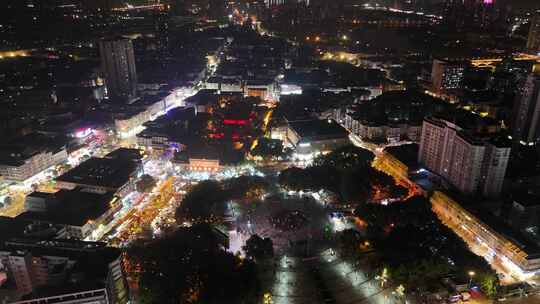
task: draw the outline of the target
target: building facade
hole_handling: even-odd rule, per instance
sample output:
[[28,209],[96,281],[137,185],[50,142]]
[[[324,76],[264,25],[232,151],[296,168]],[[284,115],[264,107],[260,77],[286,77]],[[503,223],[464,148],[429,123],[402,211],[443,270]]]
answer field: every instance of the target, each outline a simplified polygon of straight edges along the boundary
[[81,304],[105,304],[114,303],[109,300],[106,289],[103,288],[101,289],[90,290],[79,292],[62,294],[48,297],[44,297],[36,298],[28,300],[24,300],[15,302],[12,304],[70,304],[74,303]]
[[320,153],[327,153],[340,147],[350,144],[349,132],[336,122],[336,120],[328,119],[326,120],[317,120],[295,121],[288,122],[285,138],[288,143],[295,148],[296,153],[302,155],[314,155]]
[[433,88],[435,92],[443,92],[449,90],[458,89],[462,87],[464,76],[465,64],[460,61],[454,61],[438,59],[433,59],[431,78]]
[[136,97],[137,77],[133,45],[130,39],[122,38],[101,40],[99,44],[102,67],[106,80],[106,84],[109,96],[128,103]]
[[534,12],[530,22],[530,26],[527,43],[526,46],[527,51],[533,54],[540,54],[540,10]]
[[376,123],[368,121],[363,121],[355,117],[353,113],[349,113],[346,109],[336,108],[324,112],[318,117],[322,119],[332,119],[340,123],[345,129],[361,138],[362,140],[375,142],[380,141],[391,143],[405,141],[419,142],[421,133],[422,125],[413,122],[391,123]]
[[520,93],[514,103],[513,115],[511,124],[512,132],[512,139],[515,144],[530,145],[536,144],[540,138],[540,78],[534,74],[530,74],[525,81],[524,85],[520,88]]
[[12,161],[4,163],[0,163],[0,175],[9,180],[23,181],[54,165],[67,161],[68,155],[65,148],[51,150],[49,149],[37,151],[31,155],[25,156],[21,154],[17,161]]
[[525,280],[537,274],[540,270],[540,254],[534,248],[530,248],[507,236],[500,232],[495,230],[476,216],[447,195],[437,190],[431,197],[432,209],[439,219],[467,243],[469,247],[474,253],[483,257],[489,262],[492,267],[512,277],[521,280]]
[[445,120],[433,118],[426,118],[423,124],[418,159],[421,164],[431,171],[441,176],[463,193],[471,195],[480,194],[489,197],[497,197],[501,192],[511,148],[508,144],[474,136],[464,132],[462,128],[451,122]]

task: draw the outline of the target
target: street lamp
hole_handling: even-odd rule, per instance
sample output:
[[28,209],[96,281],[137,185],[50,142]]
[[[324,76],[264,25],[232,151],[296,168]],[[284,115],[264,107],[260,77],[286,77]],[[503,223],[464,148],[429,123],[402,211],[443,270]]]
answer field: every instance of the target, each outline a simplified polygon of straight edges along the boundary
[[263,298],[264,304],[271,304],[273,303],[272,296],[270,293],[265,293]]
[[472,280],[475,275],[475,272],[474,271],[470,271],[468,272],[469,278],[468,288],[471,288]]
[[387,268],[384,268],[381,274],[376,276],[375,279],[380,281],[381,287],[385,287],[384,286],[388,279],[388,272]]

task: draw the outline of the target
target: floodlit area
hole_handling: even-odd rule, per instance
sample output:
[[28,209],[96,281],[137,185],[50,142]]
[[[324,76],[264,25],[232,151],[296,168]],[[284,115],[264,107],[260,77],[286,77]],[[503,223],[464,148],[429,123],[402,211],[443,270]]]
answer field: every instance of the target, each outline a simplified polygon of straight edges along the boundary
[[295,294],[297,290],[296,284],[299,284],[301,281],[297,278],[296,267],[298,267],[298,259],[282,256],[278,263],[278,271],[276,271],[275,279],[271,294],[275,304],[298,303],[300,301],[294,299],[299,297]]
[[264,177],[264,174],[253,166],[242,166],[238,167],[228,167],[216,172],[202,171],[198,171],[184,170],[178,167],[174,167],[175,175],[185,180],[198,181],[206,180],[210,179],[218,181],[237,177],[245,175],[248,176],[257,176]]
[[145,129],[145,127],[141,125],[138,126],[129,130],[121,131],[119,133],[120,138],[124,139],[135,136],[137,134],[141,132]]
[[333,231],[338,232],[340,232],[349,229],[356,229],[356,224],[355,226],[354,218],[350,217],[345,217],[341,215],[331,215],[330,218],[332,225]]
[[323,268],[327,270],[323,272],[326,277],[331,289],[338,303],[363,303],[384,304],[403,303],[404,299],[400,298],[393,289],[395,289],[387,284],[384,275],[380,275],[370,276],[359,267],[346,260],[339,258],[333,249],[328,249],[320,254],[320,262]]

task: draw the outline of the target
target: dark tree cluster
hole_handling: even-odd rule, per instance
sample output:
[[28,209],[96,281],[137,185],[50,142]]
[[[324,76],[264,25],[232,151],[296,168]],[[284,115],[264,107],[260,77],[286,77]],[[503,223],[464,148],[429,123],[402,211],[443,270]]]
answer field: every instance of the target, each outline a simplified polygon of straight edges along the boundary
[[406,189],[397,185],[394,179],[386,174],[371,167],[374,156],[371,152],[351,145],[336,150],[329,154],[320,156],[316,158],[311,166],[304,169],[298,168],[290,168],[282,171],[279,177],[279,181],[282,186],[288,189],[296,191],[317,191],[322,189],[330,191],[338,195],[341,201],[347,203],[363,202],[379,196],[381,192],[387,193],[388,196],[401,197],[407,193]]
[[128,251],[129,266],[139,270],[135,279],[138,283],[141,303],[253,303],[258,294],[259,285],[256,275],[255,264],[249,260],[244,260],[222,249],[222,242],[219,236],[209,225],[198,225],[188,228],[181,228],[174,234],[147,244],[134,244]]
[[361,257],[363,253],[368,252],[371,247],[369,241],[367,241],[366,237],[362,236],[360,232],[352,229],[347,229],[342,231],[337,234],[337,244],[340,252],[344,257],[351,258],[357,258]]
[[252,198],[256,196],[259,196],[266,192],[270,186],[270,184],[265,178],[257,176],[240,176],[240,177],[228,179],[223,182],[224,191],[228,199],[237,200],[242,200],[248,198]]
[[204,222],[212,222],[218,219],[224,214],[226,206],[227,196],[222,186],[219,182],[211,180],[207,180],[201,182],[192,188],[186,195],[177,209],[175,216],[177,223],[181,224],[185,222],[193,223]]
[[493,291],[493,287],[486,290],[483,286],[490,282],[497,286],[497,277],[485,260],[471,252],[465,243],[447,227],[443,225],[430,209],[431,203],[423,197],[417,196],[403,202],[387,205],[367,204],[359,205],[354,213],[367,224],[367,233],[371,243],[375,244],[378,265],[385,265],[390,271],[393,280],[410,288],[422,290],[434,290],[439,287],[440,279],[447,276],[453,276],[462,281],[467,281],[468,271],[474,271],[481,286],[488,295]]
[[251,149],[251,155],[255,156],[259,156],[264,159],[269,159],[286,158],[290,154],[288,149],[285,149],[281,140],[277,139],[272,139],[264,137],[258,138],[258,143],[252,151]]
[[256,234],[250,237],[246,242],[244,246],[242,247],[246,254],[246,256],[256,261],[267,260],[273,258],[274,256],[273,241],[269,238],[262,238]]
[[227,200],[244,200],[256,197],[260,197],[268,189],[270,185],[264,178],[256,176],[242,176],[237,178],[233,178],[220,182],[212,180],[203,181],[193,187],[186,195],[177,209],[175,217],[178,224],[183,224],[184,222],[193,223],[199,223],[203,222],[212,223],[219,222],[225,214]]

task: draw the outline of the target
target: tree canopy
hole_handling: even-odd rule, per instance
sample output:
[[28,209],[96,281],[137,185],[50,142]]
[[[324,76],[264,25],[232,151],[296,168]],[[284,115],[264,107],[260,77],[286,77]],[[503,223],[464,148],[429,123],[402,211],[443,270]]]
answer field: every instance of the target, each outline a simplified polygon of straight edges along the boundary
[[260,137],[258,140],[258,144],[255,147],[251,152],[252,156],[259,156],[263,158],[276,158],[285,156],[285,152],[282,140],[276,139],[272,139],[264,137]]
[[447,227],[443,225],[431,210],[431,204],[425,197],[417,196],[403,202],[390,204],[386,206],[378,204],[360,204],[355,211],[356,215],[366,222],[368,236],[371,242],[375,244],[379,265],[385,265],[389,268],[392,279],[408,288],[435,289],[440,278],[450,274],[454,274],[465,279],[469,271],[474,271],[490,291],[496,290],[498,283],[492,277],[496,275],[485,260],[471,252],[465,243]]
[[174,234],[147,244],[137,243],[128,249],[127,255],[130,266],[140,269],[137,278],[142,303],[252,303],[258,292],[259,286],[254,265],[251,261],[242,259],[222,249],[220,239],[209,225],[196,225],[189,228],[181,228]]
[[322,155],[314,159],[313,164],[314,167],[320,167],[327,166],[336,168],[342,170],[352,169],[354,170],[363,169],[369,167],[375,156],[372,152],[352,145],[348,145],[340,148],[326,155]]
[[176,219],[179,224],[186,222],[195,223],[212,221],[220,217],[224,214],[227,196],[220,183],[216,181],[208,180],[201,182],[193,187],[185,196],[176,212]]
[[203,222],[211,222],[220,221],[224,215],[227,201],[232,200],[258,199],[266,192],[270,185],[264,178],[257,176],[240,176],[240,177],[228,179],[220,182],[212,180],[203,181],[193,187],[186,195],[177,209],[175,217],[178,224],[186,222],[192,223]]
[[248,239],[243,247],[242,247],[246,254],[246,256],[257,261],[271,258],[274,256],[273,241],[269,238],[262,238],[256,234],[254,234]]
[[330,191],[338,195],[341,202],[350,203],[355,203],[364,202],[371,199],[380,199],[386,197],[401,197],[407,195],[407,189],[396,184],[395,180],[390,176],[371,167],[374,156],[373,152],[350,145],[340,148],[326,155],[322,155],[316,158],[311,166],[304,169],[298,168],[289,168],[282,171],[279,177],[279,183],[284,187],[290,190],[299,191],[317,191],[322,189]]

